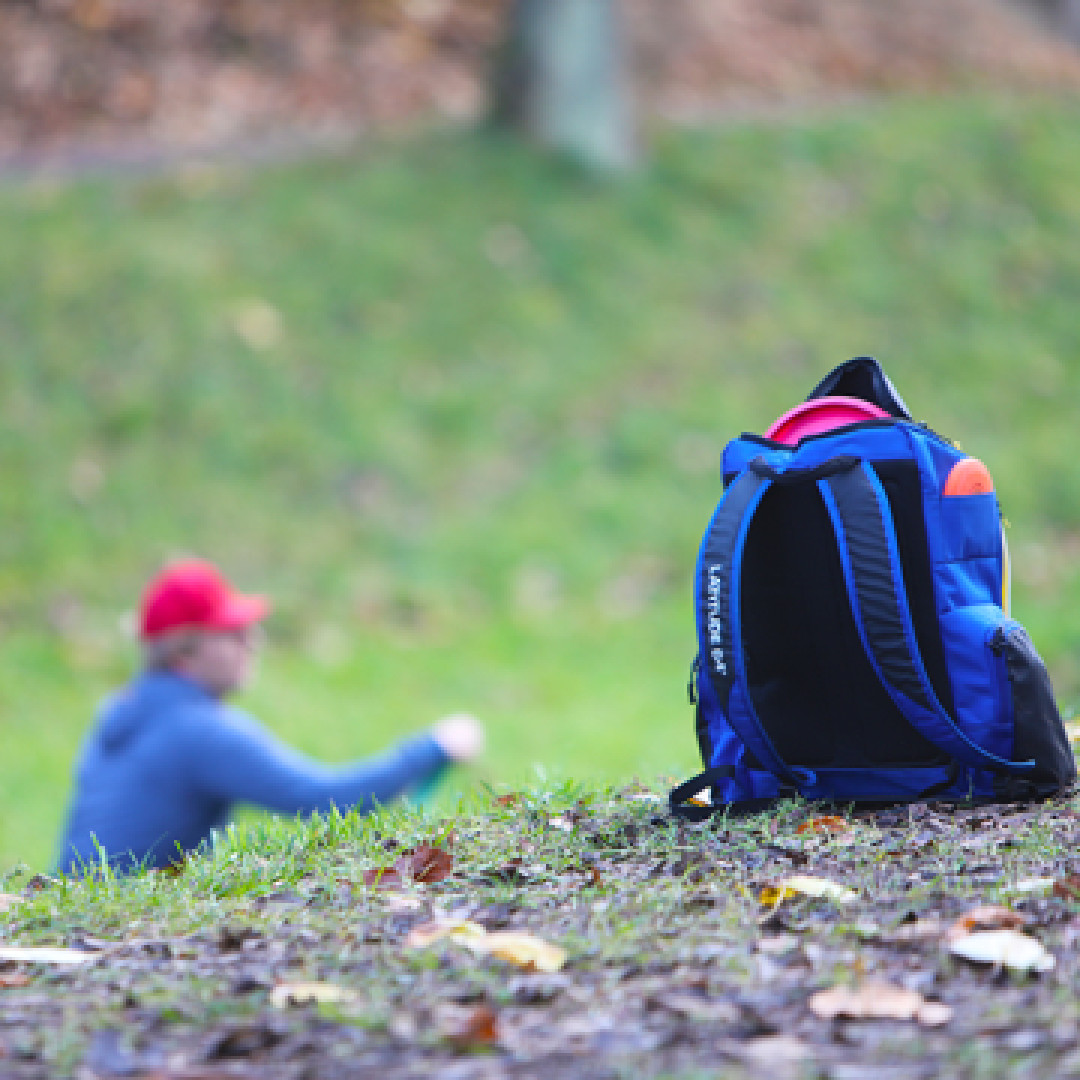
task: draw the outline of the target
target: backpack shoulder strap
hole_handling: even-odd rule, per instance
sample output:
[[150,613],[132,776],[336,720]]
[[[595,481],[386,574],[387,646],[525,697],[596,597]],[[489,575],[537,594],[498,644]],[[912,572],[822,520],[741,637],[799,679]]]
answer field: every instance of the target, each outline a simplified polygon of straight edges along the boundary
[[904,583],[894,522],[886,493],[874,469],[864,460],[852,467],[821,478],[817,485],[827,508],[836,535],[848,596],[858,633],[870,663],[889,696],[926,738],[965,764],[999,773],[1023,774],[1033,770],[1035,762],[1015,762],[986,751],[970,738],[942,706],[929,681],[917,642]]
[[774,481],[765,469],[750,467],[733,481],[717,508],[703,542],[698,562],[696,586],[702,661],[720,708],[732,729],[755,756],[761,765],[789,784],[798,786],[799,778],[779,755],[757,718],[746,684],[742,651],[739,582],[747,532],[763,496]]
[[783,799],[793,797],[797,794],[794,788],[783,786],[776,796],[756,798],[726,802],[706,802],[696,797],[706,790],[714,791],[719,783],[734,776],[735,768],[729,765],[708,769],[673,788],[669,794],[669,807],[672,815],[683,820],[697,823],[702,822],[715,815],[739,816],[771,809]]

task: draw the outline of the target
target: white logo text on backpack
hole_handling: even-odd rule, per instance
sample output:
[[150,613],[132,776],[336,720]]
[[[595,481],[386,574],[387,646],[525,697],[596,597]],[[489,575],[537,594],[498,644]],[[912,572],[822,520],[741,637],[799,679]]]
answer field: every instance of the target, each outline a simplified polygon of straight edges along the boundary
[[727,671],[726,655],[723,648],[724,638],[724,624],[720,610],[720,597],[723,586],[724,563],[717,563],[709,566],[707,592],[708,629],[710,642],[715,647],[710,651],[714,668],[720,675],[726,675]]

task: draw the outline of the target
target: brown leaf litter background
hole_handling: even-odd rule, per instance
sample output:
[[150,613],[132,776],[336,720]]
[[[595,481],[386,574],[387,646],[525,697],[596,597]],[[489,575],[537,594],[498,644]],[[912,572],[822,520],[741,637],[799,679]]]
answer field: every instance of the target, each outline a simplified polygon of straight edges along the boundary
[[[133,142],[198,148],[285,132],[338,136],[439,118],[474,119],[484,112],[487,74],[505,23],[507,0],[169,0],[0,0],[0,159],[76,143],[109,147]],[[1021,10],[993,0],[911,0],[886,4],[876,0],[626,0],[627,25],[636,63],[638,94],[646,116],[693,118],[747,105],[894,90],[934,91],[958,87],[1074,88],[1080,85],[1080,52],[1042,32]]]

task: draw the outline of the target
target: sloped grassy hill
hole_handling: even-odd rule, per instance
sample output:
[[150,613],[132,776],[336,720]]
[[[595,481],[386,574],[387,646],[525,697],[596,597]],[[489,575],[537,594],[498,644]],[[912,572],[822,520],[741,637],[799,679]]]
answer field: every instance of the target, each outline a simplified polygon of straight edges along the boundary
[[0,192],[0,620],[0,861],[47,862],[73,752],[94,700],[128,670],[130,610],[143,579],[169,554],[195,551],[219,560],[247,587],[270,589],[278,602],[267,666],[248,702],[278,730],[318,755],[353,755],[452,708],[473,708],[492,725],[488,779],[528,776],[535,761],[571,774],[616,776],[691,767],[694,754],[682,692],[692,648],[688,592],[696,541],[718,495],[719,450],[734,432],[763,428],[835,363],[863,351],[879,355],[917,415],[986,460],[999,483],[1017,563],[1017,608],[1048,657],[1068,705],[1080,685],[1077,565],[1080,484],[1074,411],[1080,372],[1080,133],[1075,100],[924,99],[662,137],[647,174],[607,187],[511,146],[455,132],[372,146],[355,156],[266,172],[203,171],[110,185],[12,187]]

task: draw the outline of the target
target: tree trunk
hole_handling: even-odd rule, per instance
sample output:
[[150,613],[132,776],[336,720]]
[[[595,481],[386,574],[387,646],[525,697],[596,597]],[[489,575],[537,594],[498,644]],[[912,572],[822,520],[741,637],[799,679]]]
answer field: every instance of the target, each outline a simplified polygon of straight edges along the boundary
[[506,42],[494,77],[492,117],[497,124],[519,130],[542,145],[564,152],[593,167],[608,170],[625,170],[637,163],[638,149],[630,95],[627,50],[616,0],[514,0]]

